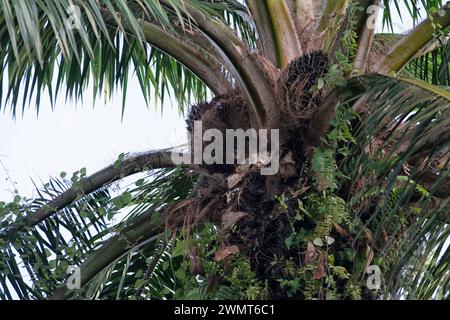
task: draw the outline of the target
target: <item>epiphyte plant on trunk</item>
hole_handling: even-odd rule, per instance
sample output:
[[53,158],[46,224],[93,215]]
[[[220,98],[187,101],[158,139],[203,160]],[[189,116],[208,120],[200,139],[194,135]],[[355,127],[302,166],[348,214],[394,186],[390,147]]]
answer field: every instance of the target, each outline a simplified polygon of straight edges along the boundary
[[[385,25],[392,25],[391,14],[400,7],[388,0],[222,0],[95,0],[25,1],[0,0],[0,91],[1,109],[9,106],[14,117],[19,107],[24,113],[33,98],[38,111],[42,92],[48,91],[52,103],[65,91],[67,97],[80,99],[89,84],[97,95],[119,89],[126,91],[130,74],[138,79],[145,100],[174,98],[187,113],[187,132],[191,135],[194,121],[201,121],[204,129],[280,129],[280,169],[275,176],[262,176],[257,165],[174,165],[169,150],[158,150],[136,155],[121,155],[114,164],[88,177],[85,169],[75,172],[69,184],[64,174],[42,187],[36,200],[16,196],[12,203],[0,202],[0,298],[99,298],[103,299],[190,298],[397,299],[449,298],[449,248],[444,245],[450,234],[448,201],[450,196],[449,155],[450,134],[449,93],[449,46],[450,2],[435,0],[418,1],[404,0],[403,5],[416,23],[408,34],[376,34],[374,26],[381,10]],[[148,172],[148,176],[115,197],[111,192],[112,183],[139,172]],[[65,283],[68,266],[80,266],[80,290],[71,290]],[[367,284],[367,272],[375,266],[381,271],[375,287]],[[126,209],[128,213],[120,223],[111,223],[114,216]]]

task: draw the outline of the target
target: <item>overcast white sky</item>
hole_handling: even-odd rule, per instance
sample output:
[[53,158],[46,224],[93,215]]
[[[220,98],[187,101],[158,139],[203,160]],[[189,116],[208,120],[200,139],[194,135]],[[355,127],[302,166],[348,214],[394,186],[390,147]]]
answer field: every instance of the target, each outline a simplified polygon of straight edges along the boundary
[[[105,102],[97,98],[93,109],[92,96],[86,97],[84,103],[65,103],[63,98],[57,102],[54,113],[47,102],[42,105],[37,119],[35,110],[27,110],[23,118],[19,116],[15,121],[8,112],[0,115],[0,159],[7,169],[11,178],[16,182],[21,195],[30,196],[33,189],[30,179],[47,181],[49,176],[58,176],[62,170],[71,173],[83,167],[87,167],[88,175],[114,162],[120,153],[134,152],[157,148],[163,148],[181,144],[186,139],[184,120],[177,110],[176,106],[165,105],[163,115],[152,106],[147,109],[136,80],[130,82],[124,119],[121,122],[121,98],[119,93],[113,100]],[[6,171],[0,165],[0,199],[4,200],[10,198],[13,187],[7,179]]]
[[[57,101],[55,111],[51,111],[49,103],[42,103],[37,119],[33,104],[23,117],[19,115],[14,121],[9,112],[0,113],[0,158],[21,195],[29,197],[33,195],[32,179],[46,182],[50,176],[58,176],[61,171],[71,173],[83,167],[87,168],[88,175],[114,162],[119,154],[178,145],[186,140],[184,120],[177,110],[176,106],[165,105],[163,114],[151,107],[147,110],[136,79],[132,79],[129,85],[125,115],[121,122],[121,93],[116,94],[115,99],[105,102],[97,98],[93,109],[92,96],[86,95],[84,103],[65,103],[64,98]],[[0,200],[11,200],[13,187],[7,179],[7,174],[0,164]],[[413,25],[409,19],[401,21],[395,13],[394,26],[397,32],[405,32]],[[380,25],[376,31],[382,31]]]

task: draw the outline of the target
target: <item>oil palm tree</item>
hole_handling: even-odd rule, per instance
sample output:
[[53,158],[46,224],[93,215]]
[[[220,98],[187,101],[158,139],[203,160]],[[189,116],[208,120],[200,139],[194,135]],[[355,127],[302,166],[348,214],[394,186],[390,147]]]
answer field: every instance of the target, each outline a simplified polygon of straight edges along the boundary
[[[375,34],[375,24],[381,10],[384,24],[392,27],[392,13],[400,9],[398,2],[375,0],[100,0],[13,0],[0,0],[0,54],[1,66],[0,109],[10,105],[13,116],[33,102],[38,111],[42,93],[47,91],[53,104],[58,95],[80,99],[89,84],[97,95],[126,90],[130,74],[138,79],[146,102],[172,97],[187,114],[188,135],[193,135],[193,121],[202,121],[205,129],[280,129],[280,171],[271,177],[259,173],[261,165],[175,165],[170,150],[156,150],[139,154],[122,154],[114,164],[88,177],[84,168],[68,179],[65,173],[39,188],[39,197],[31,200],[17,195],[13,202],[0,202],[0,298],[45,299],[171,299],[175,298],[198,299],[285,299],[416,299],[449,298],[450,250],[446,243],[450,237],[449,216],[450,175],[449,46],[450,2],[438,0],[404,0],[402,14],[412,17],[415,27],[406,34]],[[73,290],[66,284],[68,266],[79,266],[80,288]],[[127,188],[114,189],[116,181],[144,172]]]

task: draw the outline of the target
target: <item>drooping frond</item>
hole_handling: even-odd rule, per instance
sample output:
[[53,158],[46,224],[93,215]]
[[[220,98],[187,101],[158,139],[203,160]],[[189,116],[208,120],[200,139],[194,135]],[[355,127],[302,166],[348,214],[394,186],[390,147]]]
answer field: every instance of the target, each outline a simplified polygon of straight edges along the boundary
[[[111,298],[123,294],[122,289],[128,289],[129,283],[122,283],[111,280],[122,275],[123,261],[122,257],[128,258],[145,267],[147,259],[155,257],[163,237],[159,235],[162,231],[160,210],[176,200],[183,199],[189,195],[193,180],[180,169],[163,169],[152,172],[145,177],[136,181],[133,186],[115,191],[111,183],[96,191],[81,197],[33,227],[19,233],[12,242],[1,241],[0,252],[1,258],[0,271],[0,298],[42,299],[53,295],[58,287],[65,287],[69,266],[83,266],[81,270],[83,290],[78,293],[91,298],[97,297],[104,288],[106,293],[112,290]],[[54,179],[39,192],[39,198],[31,200],[18,199],[13,203],[1,205],[2,227],[10,224],[11,217],[15,215],[24,215],[43,206],[66,191],[68,187],[66,182]],[[112,272],[116,266],[120,272],[107,273],[110,268]],[[127,233],[129,242],[123,239]]]
[[87,176],[80,172],[72,177],[72,186],[46,203],[39,207],[33,207],[34,210],[25,213],[27,215],[19,215],[0,235],[0,239],[8,241],[12,241],[22,229],[33,227],[59,211],[69,205],[78,198],[84,195],[88,195],[94,191],[133,174],[150,170],[165,168],[176,167],[171,159],[171,152],[162,150],[164,151],[153,151],[133,156],[126,157],[122,154],[115,163],[101,170],[90,176]]
[[[119,203],[119,209],[129,207],[131,210],[121,223],[114,228],[115,234],[95,250],[86,256],[80,267],[82,289],[76,292],[69,290],[64,282],[60,282],[59,288],[49,297],[53,299],[65,299],[74,296],[80,298],[92,298],[100,296],[112,299],[120,297],[124,298],[137,297],[141,295],[153,294],[159,298],[173,294],[173,277],[172,268],[162,267],[163,261],[171,262],[172,260],[168,253],[173,244],[172,237],[168,232],[164,232],[164,221],[163,214],[169,205],[180,199],[184,199],[190,195],[194,180],[182,170],[162,170],[153,175],[146,181],[138,181],[135,188],[126,191],[121,197],[131,197],[131,202]],[[127,277],[127,273],[134,269],[138,269],[135,279]],[[159,276],[154,276],[155,271]],[[131,262],[133,266],[129,270]]]
[[[97,246],[101,238],[108,236],[109,230],[106,213],[110,207],[108,201],[111,197],[108,188],[102,188],[86,196],[81,198],[61,210],[54,216],[42,222],[34,228],[30,228],[11,242],[0,240],[0,253],[1,257],[0,270],[0,299],[7,299],[19,298],[24,299],[42,299],[56,288],[57,280],[65,277],[67,269],[71,264],[79,264],[84,255]],[[1,220],[2,228],[7,228],[15,216],[19,217],[27,215],[31,211],[48,203],[50,199],[67,190],[67,181],[53,179],[38,192],[39,197],[33,200],[21,199],[17,197],[13,203],[5,204],[1,208]]]
[[[6,298],[14,297],[25,298],[43,298],[53,293],[65,278],[67,269],[71,265],[79,265],[86,259],[86,255],[96,248],[106,239],[125,226],[127,221],[139,218],[150,210],[159,210],[169,198],[177,199],[183,196],[184,188],[189,186],[178,183],[171,184],[170,171],[155,171],[146,178],[139,180],[134,188],[122,191],[119,195],[114,196],[113,183],[136,173],[173,166],[168,152],[151,152],[131,157],[120,156],[115,164],[87,177],[85,168],[73,174],[70,185],[65,181],[53,180],[41,190],[37,189],[39,198],[30,200],[18,198],[11,204],[2,203],[0,212],[2,230],[0,238],[2,260],[5,264],[1,270],[1,297]],[[121,224],[111,222],[124,210],[129,211]],[[34,285],[42,291],[32,291],[30,284]],[[132,210],[126,209],[131,206]]]
[[[447,227],[450,220],[449,201],[450,179],[450,92],[418,80],[377,76],[359,77],[355,82],[362,86],[366,103],[366,111],[356,129],[355,138],[357,142],[351,154],[359,156],[350,158],[346,165],[350,179],[348,198],[360,222],[364,222],[371,233],[370,240],[365,241],[369,250],[374,252],[373,264],[381,266],[382,270],[390,270],[384,277],[384,298],[397,298],[402,297],[430,299],[436,296],[442,297],[448,294],[447,287],[449,273],[444,269],[448,262],[448,248],[444,246],[448,236]],[[430,271],[433,275],[433,283],[426,279]],[[368,235],[361,234],[362,239]]]

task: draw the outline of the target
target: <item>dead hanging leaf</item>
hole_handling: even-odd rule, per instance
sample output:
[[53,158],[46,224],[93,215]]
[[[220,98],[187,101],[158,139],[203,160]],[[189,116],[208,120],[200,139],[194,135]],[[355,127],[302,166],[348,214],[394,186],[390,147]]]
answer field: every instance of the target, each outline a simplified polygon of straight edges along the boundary
[[228,189],[232,189],[239,184],[239,183],[242,179],[244,175],[242,174],[234,174],[229,176],[228,176],[226,180],[227,180]]
[[239,253],[240,251],[238,247],[234,245],[229,247],[224,247],[215,252],[215,253],[214,257],[215,261],[221,261],[228,257],[229,255],[233,255]]
[[327,274],[325,269],[325,265],[321,264],[319,264],[314,272],[313,276],[313,280],[319,280],[325,277],[326,277]]
[[307,248],[304,261],[305,264],[309,264],[310,262],[314,260],[316,253],[316,249],[314,245],[311,241],[308,241],[307,246]]
[[306,191],[307,191],[312,187],[308,186],[303,186],[301,187],[296,191],[292,193],[292,197],[295,198],[297,198],[302,195],[306,193]]
[[374,256],[374,252],[370,246],[368,245],[366,245],[366,252],[365,252],[367,260],[366,259],[365,269],[364,267],[364,272],[365,274],[367,269],[371,264],[372,260]]
[[293,158],[293,153],[289,152],[281,159],[280,163],[279,172],[281,176],[286,178],[288,177],[295,176],[296,174],[296,164]]
[[373,241],[373,236],[371,231],[367,228],[365,228],[365,233],[367,241],[367,243],[371,244]]
[[321,255],[319,258],[318,265],[313,274],[313,280],[319,280],[327,276],[326,268],[327,269],[326,263],[327,259],[325,255]]
[[388,238],[387,232],[385,228],[383,228],[382,231],[382,238],[385,243],[387,243],[389,240],[389,236]]
[[203,269],[200,262],[198,248],[194,248],[190,251],[189,255],[190,263],[190,273],[193,275],[203,274]]
[[334,222],[332,222],[333,226],[334,227],[336,231],[341,237],[346,238],[349,236],[347,232],[338,224]]
[[248,214],[244,212],[230,212],[225,214],[221,216],[222,224],[222,228],[225,230],[229,229],[230,227],[243,218],[243,217],[248,216]]

